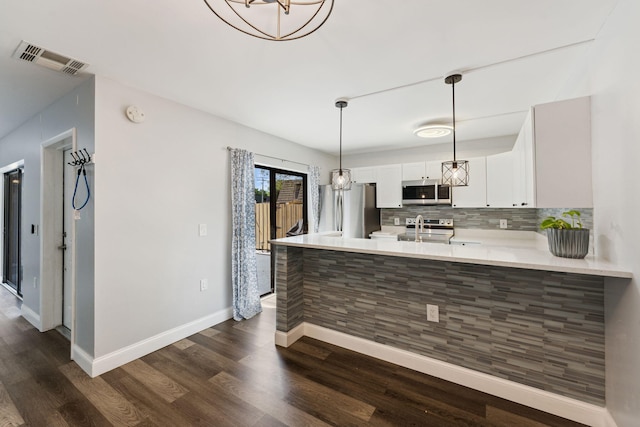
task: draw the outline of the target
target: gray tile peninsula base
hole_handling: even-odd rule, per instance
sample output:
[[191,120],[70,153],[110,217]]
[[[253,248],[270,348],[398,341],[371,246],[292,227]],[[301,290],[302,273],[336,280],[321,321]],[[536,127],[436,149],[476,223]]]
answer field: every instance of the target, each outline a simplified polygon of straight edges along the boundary
[[[604,278],[596,276],[478,265],[285,246],[276,246],[277,330],[285,333],[305,322],[404,350],[600,406],[605,405],[604,324]],[[426,303],[439,305],[439,323],[427,322]]]

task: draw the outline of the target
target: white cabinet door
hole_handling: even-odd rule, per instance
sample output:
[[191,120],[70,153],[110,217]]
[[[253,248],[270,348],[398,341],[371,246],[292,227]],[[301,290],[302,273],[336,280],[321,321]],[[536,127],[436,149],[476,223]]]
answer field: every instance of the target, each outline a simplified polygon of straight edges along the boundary
[[514,203],[513,200],[513,180],[514,156],[512,152],[503,153],[487,156],[486,161],[486,207],[512,207]]
[[358,168],[351,168],[352,182],[357,183],[376,183],[376,167],[360,167]]
[[441,168],[441,161],[429,161],[425,162],[419,162],[402,164],[402,180],[413,180],[436,179],[440,180],[442,175]]
[[535,192],[536,208],[586,208],[593,207],[592,184],[590,106],[590,97],[579,98],[535,106],[533,110],[533,136],[535,179]]
[[402,180],[404,181],[417,180],[421,180],[426,179],[426,166],[425,162],[418,162],[414,163],[408,163],[402,164]]
[[425,163],[425,167],[426,179],[436,179],[441,180],[442,176],[442,162],[438,161],[429,161]]
[[377,208],[398,208],[402,207],[402,165],[399,164],[395,165],[387,165],[377,167],[376,199],[377,199]]
[[452,205],[457,208],[466,207],[486,207],[486,157],[469,159],[469,185],[465,187],[452,187],[451,191],[452,195]]
[[513,155],[513,207],[535,207],[534,192],[533,143],[533,131],[531,115],[530,111],[517,138],[512,151]]

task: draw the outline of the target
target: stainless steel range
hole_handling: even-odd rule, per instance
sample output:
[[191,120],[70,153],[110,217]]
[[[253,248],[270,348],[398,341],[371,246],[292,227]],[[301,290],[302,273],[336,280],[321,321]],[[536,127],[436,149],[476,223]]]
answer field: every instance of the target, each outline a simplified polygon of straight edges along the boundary
[[406,233],[398,235],[398,240],[409,241],[437,243],[449,244],[450,240],[454,235],[453,219],[423,219],[420,214],[415,218],[406,218]]

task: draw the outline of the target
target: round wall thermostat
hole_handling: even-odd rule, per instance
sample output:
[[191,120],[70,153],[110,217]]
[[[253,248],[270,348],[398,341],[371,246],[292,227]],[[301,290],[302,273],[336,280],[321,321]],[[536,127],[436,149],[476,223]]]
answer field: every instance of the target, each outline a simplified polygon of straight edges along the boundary
[[135,123],[139,123],[143,122],[145,118],[145,114],[137,107],[132,105],[127,107],[125,112],[127,117],[130,121]]

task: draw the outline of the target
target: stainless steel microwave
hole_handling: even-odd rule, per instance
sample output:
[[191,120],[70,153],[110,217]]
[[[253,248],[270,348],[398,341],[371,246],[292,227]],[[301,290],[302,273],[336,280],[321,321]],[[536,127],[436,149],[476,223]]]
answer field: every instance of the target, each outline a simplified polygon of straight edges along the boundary
[[405,181],[402,182],[402,201],[403,205],[451,205],[451,190],[449,186],[441,186],[438,180],[430,179],[425,180]]

